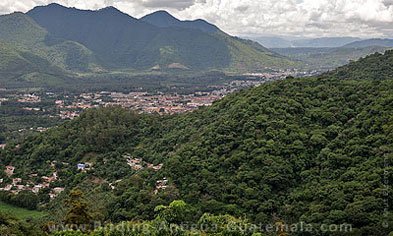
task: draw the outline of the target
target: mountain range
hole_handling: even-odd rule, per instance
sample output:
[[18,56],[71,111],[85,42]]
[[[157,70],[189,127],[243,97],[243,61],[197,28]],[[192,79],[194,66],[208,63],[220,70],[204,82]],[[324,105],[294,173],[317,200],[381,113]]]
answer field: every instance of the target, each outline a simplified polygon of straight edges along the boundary
[[267,37],[258,37],[252,38],[256,41],[260,43],[268,48],[289,48],[294,47],[292,48],[302,47],[300,48],[307,47],[311,48],[336,47],[340,47],[353,42],[361,40],[360,38],[354,37],[329,37],[317,38],[295,39],[297,38],[292,39],[288,39],[276,36],[270,36],[272,37],[265,36]]
[[301,39],[286,39],[279,37],[255,37],[254,40],[260,43],[270,49],[271,48],[275,51],[275,49],[280,48],[336,48],[353,48],[376,47],[393,47],[393,39],[386,39],[378,38],[368,39],[364,39],[353,37],[327,37],[323,38]]
[[387,47],[392,48],[393,46],[393,39],[387,39],[373,38],[375,39],[370,39],[357,41],[341,46],[344,48],[361,48],[373,46]]
[[[230,36],[215,26],[203,20],[187,21],[181,21],[164,11],[159,11],[137,19],[120,11],[113,7],[109,7],[95,11],[78,9],[65,7],[58,4],[52,4],[45,6],[36,7],[25,14],[21,13],[16,13],[0,16],[0,41],[4,44],[10,45],[9,50],[15,50],[14,54],[18,54],[18,50],[24,50],[34,54],[36,59],[30,58],[28,64],[34,67],[26,66],[25,73],[52,73],[52,67],[56,71],[64,73],[101,73],[115,71],[128,72],[182,70],[199,71],[218,70],[231,72],[264,70],[266,68],[290,68],[300,64],[267,49],[258,43]],[[26,60],[18,60],[18,66],[23,66]],[[1,75],[8,72],[1,70]],[[40,71],[34,68],[43,68]]]

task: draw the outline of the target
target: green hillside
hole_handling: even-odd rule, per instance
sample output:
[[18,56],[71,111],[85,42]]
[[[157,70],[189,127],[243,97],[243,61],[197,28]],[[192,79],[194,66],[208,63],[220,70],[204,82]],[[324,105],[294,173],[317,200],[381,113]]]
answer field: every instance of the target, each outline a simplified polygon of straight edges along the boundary
[[55,38],[28,16],[22,13],[14,13],[12,14],[0,16],[0,40],[29,52],[47,60],[52,64],[67,70],[86,72],[89,71],[94,71],[95,67],[98,67],[95,64],[96,60],[92,52],[82,45],[77,43]]
[[[125,73],[144,72],[150,72],[159,65],[159,71],[168,72],[183,70],[194,72],[216,70],[235,73],[254,72],[261,71],[272,68],[277,69],[300,67],[302,63],[293,61],[269,50],[257,43],[230,36],[220,31],[214,26],[204,21],[180,21],[168,14],[161,16],[170,21],[167,26],[156,26],[134,18],[121,12],[114,8],[107,8],[96,11],[86,11],[73,8],[67,8],[57,4],[52,4],[42,7],[37,7],[25,14],[21,13],[16,13],[0,16],[0,40],[20,50],[27,51],[38,58],[46,60],[55,67],[59,67],[65,71],[78,74],[83,73],[121,72]],[[41,61],[31,61],[28,63],[41,64]],[[182,27],[172,27],[172,23]],[[65,76],[61,73],[55,76],[60,77]],[[30,64],[25,64],[28,69]]]
[[[56,166],[60,179],[55,186],[64,186],[67,190],[78,189],[84,192],[93,212],[100,212],[100,217],[114,222],[143,219],[153,219],[155,207],[181,198],[190,205],[189,218],[191,222],[198,220],[202,213],[225,214],[248,218],[251,222],[267,224],[277,222],[292,223],[305,222],[319,228],[323,224],[352,224],[353,232],[344,234],[294,233],[290,235],[386,235],[393,230],[393,217],[391,213],[384,215],[384,201],[393,202],[392,194],[383,195],[383,191],[392,192],[391,186],[384,185],[383,178],[392,179],[392,166],[384,166],[384,159],[392,160],[393,140],[392,116],[393,112],[393,51],[388,51],[384,55],[376,54],[315,78],[289,79],[265,84],[259,87],[234,93],[217,102],[211,107],[203,108],[191,113],[171,116],[139,115],[119,107],[111,107],[89,110],[73,121],[65,123],[44,133],[29,137],[17,147],[11,147],[5,152],[0,152],[1,168],[10,164],[16,166],[15,176],[26,178],[27,173],[37,172],[41,175],[49,175],[55,170],[50,165],[53,160],[60,164]],[[59,221],[65,217],[61,207],[65,194],[49,205],[51,220]],[[145,169],[136,171],[127,164],[127,158],[141,158]],[[85,173],[77,171],[76,164],[90,161],[94,167]],[[156,181],[167,177],[168,187],[155,193]],[[163,168],[158,171],[146,167],[148,163],[155,165],[163,164]],[[389,227],[382,227],[382,222],[388,222]],[[114,184],[114,191],[108,184]]]
[[228,35],[220,35],[227,43],[231,53],[231,66],[227,69],[231,72],[249,72],[251,68],[255,68],[251,71],[263,71],[267,69],[280,69],[297,68],[301,67],[302,63],[298,61],[294,61],[271,51],[258,44],[248,40],[244,40],[227,36]]
[[[300,65],[282,57],[276,58],[277,54],[270,51],[258,44],[231,37],[224,33],[217,32],[217,28],[205,22],[198,21],[192,22],[181,22],[167,13],[160,15],[160,22],[169,21],[165,24],[156,26],[148,23],[144,19],[138,20],[112,7],[94,11],[86,11],[73,8],[67,8],[57,4],[52,4],[42,7],[37,7],[26,14],[32,18],[42,27],[55,37],[77,42],[85,46],[94,53],[105,68],[113,70],[134,71],[148,71],[159,64],[161,70],[167,71],[169,65],[174,63],[181,64],[183,68],[187,68],[192,71],[218,70],[234,72],[255,71],[263,70],[267,67],[286,68]],[[212,27],[216,30],[207,30]]]
[[0,51],[1,55],[0,60],[0,80],[4,81],[11,79],[18,79],[24,75],[28,75],[34,73],[65,73],[59,68],[57,68],[50,63],[44,58],[23,49],[19,49],[7,43],[0,41]]

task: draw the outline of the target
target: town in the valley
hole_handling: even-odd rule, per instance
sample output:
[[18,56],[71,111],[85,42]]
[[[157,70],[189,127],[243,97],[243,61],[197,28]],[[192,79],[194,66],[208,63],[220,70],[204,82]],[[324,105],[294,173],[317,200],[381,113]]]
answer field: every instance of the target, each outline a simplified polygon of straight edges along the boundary
[[[170,93],[166,93],[159,91],[152,92],[140,91],[132,91],[127,93],[111,91],[101,91],[77,94],[61,94],[53,92],[43,91],[33,92],[15,91],[4,89],[0,89],[0,108],[4,109],[8,108],[16,113],[30,114],[39,117],[44,117],[47,119],[54,119],[60,122],[66,120],[71,120],[76,118],[85,110],[91,108],[105,106],[119,106],[134,110],[139,113],[173,114],[180,113],[189,112],[204,106],[211,106],[213,102],[229,94],[241,89],[257,86],[263,83],[285,78],[291,73],[280,73],[268,74],[248,74],[246,79],[238,80],[234,80],[221,86],[209,86],[208,90],[202,91],[196,91],[190,94]],[[41,176],[36,173],[30,173],[27,179],[23,179],[19,176],[15,176],[15,167],[7,165],[3,171],[6,177],[0,179],[0,191],[6,191],[14,194],[18,194],[22,191],[27,191],[37,194],[43,189],[49,189],[48,194],[51,200],[66,189],[62,187],[56,187],[56,183],[59,179],[56,167],[56,161],[51,162],[52,170],[50,176]],[[124,154],[124,161],[132,170],[137,171],[150,168],[158,172],[162,167],[162,164],[155,165],[146,162],[140,158],[134,157],[128,154]],[[95,167],[93,163],[61,163],[64,165],[73,165],[79,172],[86,172]],[[42,126],[19,128],[15,132],[22,134],[26,132],[43,132],[50,128]],[[168,185],[168,180],[164,178],[158,180],[154,192],[156,195],[161,189],[165,189]],[[117,183],[122,180],[118,180],[107,184],[113,189]],[[0,143],[0,149],[5,149],[8,145]]]

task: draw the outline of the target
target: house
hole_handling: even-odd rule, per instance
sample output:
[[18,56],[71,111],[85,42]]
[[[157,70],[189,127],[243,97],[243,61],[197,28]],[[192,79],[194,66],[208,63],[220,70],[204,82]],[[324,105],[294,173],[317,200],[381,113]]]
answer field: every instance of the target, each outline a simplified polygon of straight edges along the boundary
[[0,144],[0,149],[5,149],[7,145],[5,144]]
[[41,178],[46,181],[49,182],[49,177],[45,176],[42,176]]
[[148,163],[147,166],[147,168],[153,168],[155,166],[152,164]]
[[15,168],[16,167],[10,166],[6,166],[5,172],[7,176],[9,176],[13,175]]
[[84,171],[86,169],[86,165],[84,164],[78,164],[77,166],[78,170],[80,170]]
[[39,175],[37,174],[30,174],[29,176],[30,178],[37,177]]
[[160,164],[156,166],[153,166],[153,169],[157,171],[161,169],[163,166],[163,164]]
[[9,184],[3,189],[6,191],[10,191],[12,189],[13,185]]
[[24,190],[27,188],[23,185],[16,185],[17,189],[20,190]]
[[142,170],[143,168],[143,166],[138,164],[136,164],[132,166],[133,169],[138,170]]
[[113,183],[109,183],[109,188],[110,186],[113,191],[115,189],[115,185],[114,187]]
[[64,191],[66,189],[64,188],[57,187],[53,189],[53,193],[57,195]]
[[86,170],[90,170],[93,166],[93,163],[91,162],[86,162],[85,164],[85,168]]
[[54,168],[55,168],[57,161],[52,161],[51,163],[51,167]]
[[39,185],[35,185],[32,189],[32,192],[36,194],[38,194],[39,190],[44,187],[40,184],[37,184]]
[[13,178],[15,179],[11,179],[13,180],[13,184],[14,186],[18,184],[18,183],[22,181],[22,179],[20,178]]

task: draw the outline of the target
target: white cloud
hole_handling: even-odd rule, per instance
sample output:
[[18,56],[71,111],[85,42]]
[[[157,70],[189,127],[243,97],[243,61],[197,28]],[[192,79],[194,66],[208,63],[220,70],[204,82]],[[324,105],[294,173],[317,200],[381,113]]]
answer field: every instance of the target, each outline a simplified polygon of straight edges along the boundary
[[190,19],[203,18],[215,24],[225,31],[231,34],[244,36],[255,35],[278,35],[316,37],[329,36],[388,37],[393,37],[393,0],[270,0],[82,0],[59,0],[55,1],[47,0],[1,0],[0,5],[0,13],[7,13],[15,11],[26,11],[37,5],[43,5],[54,2],[83,9],[97,9],[112,5],[123,11],[135,17],[140,17],[159,9],[166,9],[180,19]]

